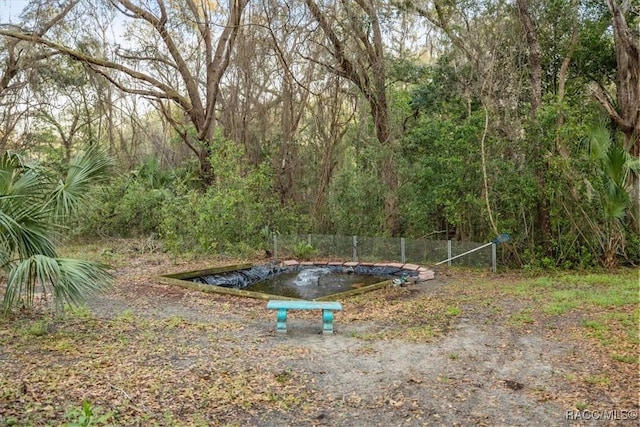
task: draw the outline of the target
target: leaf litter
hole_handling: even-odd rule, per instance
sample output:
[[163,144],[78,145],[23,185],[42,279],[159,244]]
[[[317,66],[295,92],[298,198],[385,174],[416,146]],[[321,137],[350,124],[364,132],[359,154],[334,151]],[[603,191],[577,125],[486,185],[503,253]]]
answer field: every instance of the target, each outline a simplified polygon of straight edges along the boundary
[[[638,369],[637,303],[610,308],[586,306],[557,315],[549,314],[544,296],[519,290],[527,278],[515,273],[497,275],[461,270],[443,271],[424,285],[384,289],[345,300],[335,320],[336,335],[322,336],[317,312],[297,312],[289,316],[289,334],[277,337],[273,313],[266,310],[264,301],[201,293],[151,282],[151,276],[169,271],[196,269],[223,263],[216,260],[177,260],[161,253],[141,253],[129,250],[126,242],[115,242],[108,254],[119,256],[116,268],[117,285],[111,292],[92,301],[88,310],[71,311],[59,317],[24,313],[0,320],[0,425],[66,425],[88,401],[100,425],[333,425],[338,426],[391,425],[565,425],[568,409],[638,411]],[[617,420],[618,425],[637,425],[631,420]]]

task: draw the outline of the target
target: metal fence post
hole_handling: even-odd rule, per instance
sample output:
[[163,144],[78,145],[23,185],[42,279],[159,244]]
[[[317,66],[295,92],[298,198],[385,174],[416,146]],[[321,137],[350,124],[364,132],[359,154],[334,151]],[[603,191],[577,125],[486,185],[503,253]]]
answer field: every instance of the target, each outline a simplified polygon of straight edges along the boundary
[[452,250],[452,242],[451,240],[447,240],[447,259],[449,260],[447,264],[449,266],[451,266]]
[[406,253],[405,238],[401,238],[400,240],[401,246],[401,259],[402,263],[406,263]]
[[493,243],[491,247],[492,249],[492,272],[495,273],[497,272],[497,244],[495,243]]
[[273,256],[277,261],[278,257],[277,251],[278,249],[277,234],[275,233],[273,233]]
[[356,262],[358,261],[357,244],[357,236],[353,236],[353,242],[352,246],[353,250],[353,253],[352,257],[354,262]]
[[310,234],[308,234],[307,238],[309,246],[312,246],[312,235]]

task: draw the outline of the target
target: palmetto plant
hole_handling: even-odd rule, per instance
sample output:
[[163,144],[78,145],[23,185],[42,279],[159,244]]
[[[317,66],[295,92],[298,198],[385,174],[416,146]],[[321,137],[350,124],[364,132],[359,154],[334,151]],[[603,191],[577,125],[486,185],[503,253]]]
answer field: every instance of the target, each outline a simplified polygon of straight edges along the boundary
[[6,152],[0,159],[0,262],[2,281],[6,283],[3,304],[5,314],[17,305],[32,306],[36,292],[42,292],[44,296],[51,295],[57,309],[66,304],[79,305],[88,297],[102,290],[111,283],[111,277],[104,265],[82,260],[59,258],[56,253],[55,238],[63,232],[68,221],[78,210],[85,199],[89,184],[106,179],[112,160],[101,150],[94,146],[72,158],[65,177],[57,179],[52,172],[35,164],[27,164],[19,154]]
[[616,256],[624,244],[623,220],[630,211],[632,198],[629,194],[631,190],[631,175],[640,173],[640,159],[634,158],[619,145],[615,144],[611,137],[610,131],[605,126],[595,126],[589,132],[589,146],[590,158],[597,165],[602,182],[602,186],[599,194],[603,215],[603,222],[599,225],[592,224],[592,229],[600,244],[603,254],[602,264],[607,267],[614,267],[617,263]]

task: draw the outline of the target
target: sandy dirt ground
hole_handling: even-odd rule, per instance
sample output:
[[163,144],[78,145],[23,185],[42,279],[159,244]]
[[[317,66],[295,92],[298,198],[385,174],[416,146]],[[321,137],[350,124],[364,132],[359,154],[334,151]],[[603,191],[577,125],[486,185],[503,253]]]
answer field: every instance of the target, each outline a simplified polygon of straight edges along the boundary
[[[204,293],[154,282],[155,274],[205,267],[202,261],[176,264],[164,255],[130,256],[115,269],[117,285],[108,293],[90,302],[90,312],[96,326],[130,318],[126,331],[119,330],[117,338],[127,344],[119,347],[131,378],[119,367],[109,367],[112,356],[97,348],[93,360],[103,360],[91,374],[73,373],[79,381],[97,384],[92,396],[96,404],[121,411],[121,420],[135,419],[138,425],[154,425],[329,426],[530,426],[639,425],[625,414],[638,414],[638,364],[616,364],[587,338],[581,339],[581,312],[520,323],[507,320],[528,307],[528,302],[498,294],[491,296],[476,288],[464,288],[477,273],[438,271],[435,280],[409,287],[384,289],[343,301],[344,310],[336,314],[334,335],[322,335],[319,312],[291,312],[286,336],[275,332],[275,312],[267,311],[265,301]],[[8,376],[7,388],[15,385],[32,391],[37,388],[36,379],[6,363],[12,354],[0,350],[0,367]],[[617,410],[616,420],[567,419],[594,416],[587,411]],[[483,283],[498,287],[517,278],[483,273]],[[6,403],[15,394],[5,393],[6,418],[20,407]],[[70,349],[53,364],[57,366],[68,362],[74,353]],[[606,371],[608,381],[584,381]],[[157,388],[140,386],[143,382],[160,383]],[[158,416],[163,407],[171,416]],[[101,331],[106,343],[111,332]],[[221,388],[213,394],[212,383]],[[0,399],[0,426],[2,422],[2,403]]]
[[[590,359],[591,347],[588,342],[577,340],[570,330],[580,322],[579,316],[551,320],[549,324],[510,325],[504,321],[510,314],[527,306],[517,301],[500,301],[503,311],[489,310],[485,304],[463,303],[459,305],[460,315],[448,320],[436,336],[423,340],[387,338],[386,332],[403,328],[402,322],[392,318],[379,319],[377,313],[362,314],[358,306],[364,300],[377,298],[388,301],[415,301],[425,297],[454,303],[460,279],[444,271],[427,283],[361,296],[356,302],[344,301],[345,311],[336,315],[334,336],[320,334],[320,314],[290,314],[286,337],[275,334],[275,313],[264,310],[265,302],[195,292],[143,280],[128,287],[120,280],[117,292],[94,304],[93,308],[100,316],[112,316],[126,310],[153,317],[182,316],[193,321],[235,322],[242,326],[229,332],[230,357],[244,358],[241,343],[251,348],[243,361],[249,366],[265,366],[273,372],[293,372],[307,379],[314,398],[311,411],[278,411],[250,416],[237,422],[248,425],[334,425],[340,426],[437,425],[590,425],[594,420],[567,420],[568,416],[580,415],[575,406],[582,399],[590,402],[592,408],[637,411],[637,400],[633,401],[634,390],[622,395],[604,392],[601,387],[577,385],[569,380],[580,371],[599,372],[598,357]],[[606,424],[637,425],[637,420],[617,419]],[[184,369],[197,368],[197,360],[184,360]],[[638,387],[638,376],[629,379],[627,387]],[[119,272],[124,278],[133,273],[125,269]],[[150,269],[166,273],[163,265]],[[222,316],[217,313],[222,305],[226,314]],[[567,333],[557,331],[566,327]]]

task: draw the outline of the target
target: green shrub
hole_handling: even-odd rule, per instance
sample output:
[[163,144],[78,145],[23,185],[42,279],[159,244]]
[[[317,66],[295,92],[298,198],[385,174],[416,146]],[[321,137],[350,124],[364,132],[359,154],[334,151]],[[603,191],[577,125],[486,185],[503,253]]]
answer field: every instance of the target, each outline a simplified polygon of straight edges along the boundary
[[317,255],[318,251],[314,246],[305,241],[299,241],[294,244],[292,248],[295,258],[301,260],[310,260]]
[[149,188],[144,182],[130,176],[121,176],[108,186],[104,186],[94,189],[92,194],[96,201],[81,213],[76,231],[77,235],[88,236],[93,235],[126,237],[147,236],[158,232],[162,219],[161,214],[162,206],[173,198],[171,190],[163,188]]
[[271,189],[272,177],[268,166],[246,167],[234,143],[219,139],[219,148],[212,160],[212,164],[217,178],[215,184],[208,188],[205,192],[191,189],[165,202],[161,209],[160,237],[168,251],[184,252],[224,253],[234,255],[251,255],[271,246],[270,232],[276,231],[289,232],[295,229],[305,216],[297,216],[293,208],[281,208],[279,201]]
[[626,256],[627,258],[625,263],[631,265],[640,265],[640,235],[631,230],[627,230],[626,235]]

